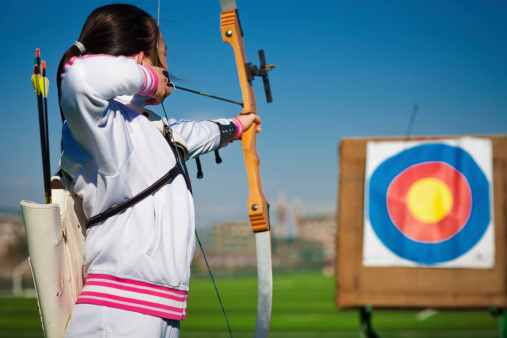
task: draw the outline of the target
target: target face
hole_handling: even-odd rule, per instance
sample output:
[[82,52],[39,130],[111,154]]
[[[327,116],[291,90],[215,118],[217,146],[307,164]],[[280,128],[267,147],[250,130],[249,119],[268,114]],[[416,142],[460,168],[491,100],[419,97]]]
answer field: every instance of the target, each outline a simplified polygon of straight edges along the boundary
[[480,242],[491,224],[491,197],[490,184],[484,172],[469,153],[460,147],[442,143],[424,143],[401,151],[380,162],[373,171],[367,184],[366,197],[366,211],[369,225],[380,242],[395,255],[416,264],[431,265],[452,261],[466,254]]

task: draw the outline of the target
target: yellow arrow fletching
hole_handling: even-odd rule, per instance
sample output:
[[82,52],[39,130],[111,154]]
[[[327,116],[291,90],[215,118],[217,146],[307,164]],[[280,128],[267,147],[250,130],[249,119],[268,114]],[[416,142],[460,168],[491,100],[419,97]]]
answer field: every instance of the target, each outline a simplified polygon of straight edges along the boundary
[[40,88],[40,80],[39,82],[40,75],[37,74],[33,74],[31,78],[34,89],[38,96],[41,93]]
[[39,79],[39,84],[40,92],[42,92],[43,96],[47,98],[47,96],[49,88],[49,81],[47,77],[44,77],[40,76]]

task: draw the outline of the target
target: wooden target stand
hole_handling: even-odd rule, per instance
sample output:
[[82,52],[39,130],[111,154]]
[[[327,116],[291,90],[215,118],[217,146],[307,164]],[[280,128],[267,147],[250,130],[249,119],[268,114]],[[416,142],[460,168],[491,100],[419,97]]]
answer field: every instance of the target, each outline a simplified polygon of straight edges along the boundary
[[[356,139],[343,139],[339,148],[340,160],[339,193],[337,221],[336,293],[335,302],[338,309],[360,309],[361,331],[364,337],[378,337],[372,329],[371,320],[371,308],[423,308],[466,309],[489,309],[498,320],[499,337],[507,337],[507,231],[506,227],[507,199],[507,136],[479,136],[491,139],[493,148],[493,185],[495,244],[495,265],[490,269],[409,268],[399,267],[368,267],[362,265],[364,188],[366,153],[366,145],[368,141],[405,141],[401,138]],[[456,137],[442,137],[424,138],[424,140],[433,140],[454,138]]]

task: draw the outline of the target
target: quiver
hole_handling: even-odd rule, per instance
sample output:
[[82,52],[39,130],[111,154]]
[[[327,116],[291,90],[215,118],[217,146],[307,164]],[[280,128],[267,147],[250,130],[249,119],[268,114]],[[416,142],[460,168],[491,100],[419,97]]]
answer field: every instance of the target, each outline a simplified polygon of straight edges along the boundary
[[59,177],[53,177],[51,183],[53,200],[53,204],[40,204],[24,200],[21,204],[28,246],[30,265],[32,272],[42,324],[46,338],[60,338],[64,336],[66,326],[75,303],[84,285],[84,272],[83,247],[86,234],[85,229],[86,218],[82,208],[82,200],[71,190],[66,189]]

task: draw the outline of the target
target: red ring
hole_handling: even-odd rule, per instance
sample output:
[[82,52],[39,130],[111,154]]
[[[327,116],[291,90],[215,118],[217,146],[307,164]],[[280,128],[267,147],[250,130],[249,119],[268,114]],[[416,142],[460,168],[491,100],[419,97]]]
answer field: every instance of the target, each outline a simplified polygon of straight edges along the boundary
[[[387,207],[391,220],[395,225],[406,237],[419,242],[435,243],[444,241],[450,238],[460,231],[466,223],[470,215],[471,209],[471,192],[470,187],[465,177],[458,170],[444,162],[425,162],[407,168],[397,176],[391,182],[387,191]],[[423,222],[414,217],[410,211],[407,204],[407,195],[410,188],[414,183],[423,178],[433,178],[438,179],[445,183],[450,190],[453,200],[451,209],[445,217],[438,221],[433,223],[429,223]]]

